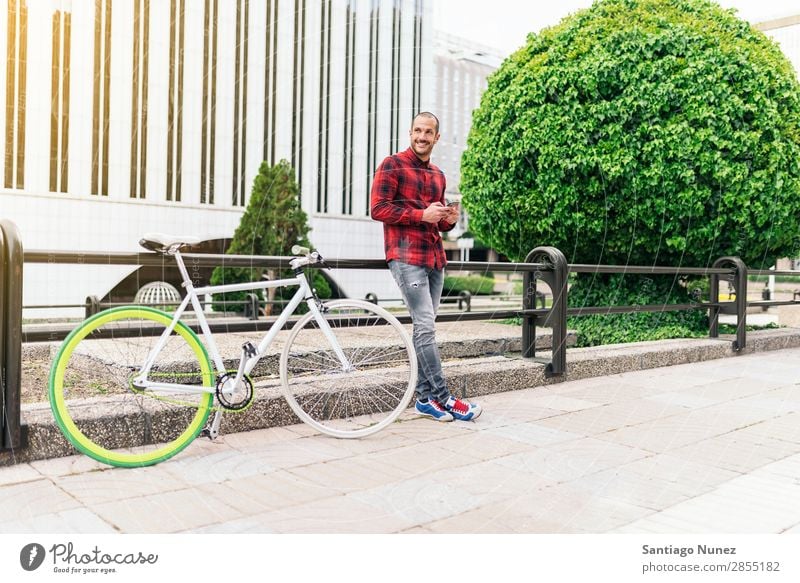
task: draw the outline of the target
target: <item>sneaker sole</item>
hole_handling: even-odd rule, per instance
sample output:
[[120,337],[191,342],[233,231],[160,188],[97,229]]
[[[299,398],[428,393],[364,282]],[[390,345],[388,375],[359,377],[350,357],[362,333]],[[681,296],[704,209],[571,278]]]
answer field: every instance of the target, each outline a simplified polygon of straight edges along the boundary
[[439,422],[450,422],[454,420],[454,416],[453,418],[452,415],[448,418],[444,416],[439,417],[435,417],[434,415],[427,413],[420,412],[415,409],[415,413],[421,417],[425,417]]
[[480,409],[474,416],[469,419],[459,419],[455,417],[454,418],[455,420],[464,421],[475,421],[482,413],[482,409]]

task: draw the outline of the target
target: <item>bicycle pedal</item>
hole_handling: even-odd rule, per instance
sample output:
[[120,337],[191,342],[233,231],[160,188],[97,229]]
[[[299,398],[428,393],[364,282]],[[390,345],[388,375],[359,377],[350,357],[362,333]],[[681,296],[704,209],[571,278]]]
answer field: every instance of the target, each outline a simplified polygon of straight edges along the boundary
[[244,355],[248,358],[252,358],[257,355],[257,351],[255,347],[250,341],[243,343],[242,348]]
[[198,438],[207,438],[213,442],[217,440],[219,436],[219,430],[215,431],[209,428],[205,428],[198,434]]

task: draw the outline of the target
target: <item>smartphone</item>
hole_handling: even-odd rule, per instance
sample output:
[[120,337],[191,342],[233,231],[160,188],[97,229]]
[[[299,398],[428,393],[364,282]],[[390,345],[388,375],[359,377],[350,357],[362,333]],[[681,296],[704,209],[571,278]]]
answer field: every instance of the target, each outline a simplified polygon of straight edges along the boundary
[[457,201],[452,201],[447,204],[447,207],[457,207],[461,204]]

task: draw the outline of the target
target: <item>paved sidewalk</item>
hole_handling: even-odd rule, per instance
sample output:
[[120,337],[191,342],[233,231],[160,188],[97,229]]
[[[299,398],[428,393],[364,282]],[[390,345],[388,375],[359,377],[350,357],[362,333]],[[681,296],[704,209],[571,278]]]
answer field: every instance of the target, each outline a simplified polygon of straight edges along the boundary
[[380,435],[347,442],[317,435],[303,425],[226,435],[214,443],[200,439],[172,460],[151,468],[128,470],[107,468],[80,456],[0,468],[0,533],[290,532],[601,533],[757,533],[800,532],[800,349],[790,349],[575,381],[480,397],[486,411],[477,422],[441,424],[408,414]]

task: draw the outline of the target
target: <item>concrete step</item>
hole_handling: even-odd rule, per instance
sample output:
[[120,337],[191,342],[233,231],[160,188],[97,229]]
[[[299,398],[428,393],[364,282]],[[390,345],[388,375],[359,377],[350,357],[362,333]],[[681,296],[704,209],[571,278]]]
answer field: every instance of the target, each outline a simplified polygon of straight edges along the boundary
[[[748,333],[748,348],[738,353],[731,349],[732,336],[715,339],[682,339],[569,349],[567,356],[567,373],[563,377],[545,378],[545,364],[537,360],[523,359],[513,349],[517,340],[512,336],[500,334],[500,330],[483,327],[498,325],[478,323],[486,337],[476,340],[476,330],[450,330],[439,335],[450,339],[443,342],[442,353],[446,355],[443,367],[451,392],[461,397],[476,399],[483,395],[537,387],[546,392],[549,385],[580,379],[613,375],[634,371],[736,356],[745,354],[800,346],[800,329],[765,330]],[[0,465],[73,455],[75,451],[62,435],[55,424],[48,403],[23,405],[23,419],[28,428],[28,446],[25,450],[0,453]],[[222,426],[223,434],[293,424],[299,422],[276,389],[275,381],[268,381],[257,388],[256,401],[245,413],[225,414]],[[541,339],[543,346],[547,342],[544,334]]]

